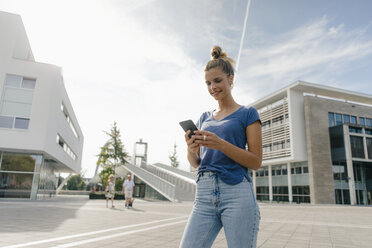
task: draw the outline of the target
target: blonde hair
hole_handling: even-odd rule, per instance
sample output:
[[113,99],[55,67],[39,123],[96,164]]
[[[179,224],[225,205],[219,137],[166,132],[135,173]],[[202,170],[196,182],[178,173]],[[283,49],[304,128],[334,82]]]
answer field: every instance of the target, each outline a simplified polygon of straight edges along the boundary
[[219,68],[228,76],[232,75],[233,77],[234,75],[234,67],[235,61],[231,58],[227,57],[227,56],[226,52],[222,52],[222,48],[218,46],[214,46],[211,51],[211,55],[212,59],[207,63],[204,70],[205,72],[210,70],[210,69],[218,67]]

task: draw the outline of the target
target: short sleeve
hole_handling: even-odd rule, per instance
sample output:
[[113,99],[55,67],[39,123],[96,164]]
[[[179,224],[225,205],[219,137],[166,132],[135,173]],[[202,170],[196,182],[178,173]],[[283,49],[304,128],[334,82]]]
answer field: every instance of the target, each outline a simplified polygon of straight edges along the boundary
[[202,123],[203,123],[205,119],[206,113],[204,112],[200,117],[197,122],[196,125],[196,126],[200,131],[201,129]]
[[256,109],[252,107],[249,107],[247,113],[246,126],[248,126],[252,124],[257,121],[259,121],[259,122],[261,126],[261,121],[258,113]]

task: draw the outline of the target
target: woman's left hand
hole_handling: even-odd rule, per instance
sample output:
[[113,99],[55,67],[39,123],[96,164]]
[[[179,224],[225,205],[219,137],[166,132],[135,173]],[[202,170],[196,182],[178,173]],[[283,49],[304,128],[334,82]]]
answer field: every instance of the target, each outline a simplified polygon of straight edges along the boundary
[[221,150],[221,147],[224,141],[215,134],[211,132],[196,130],[198,131],[194,131],[195,137],[195,143],[199,144],[202,146],[212,149]]

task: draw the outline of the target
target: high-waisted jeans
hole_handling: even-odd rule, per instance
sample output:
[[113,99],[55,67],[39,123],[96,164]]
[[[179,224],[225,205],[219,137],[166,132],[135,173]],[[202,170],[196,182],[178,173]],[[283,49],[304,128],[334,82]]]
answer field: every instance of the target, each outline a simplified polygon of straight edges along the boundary
[[236,185],[231,185],[224,183],[214,172],[205,172],[197,179],[197,186],[195,202],[181,241],[180,248],[204,248],[211,247],[221,228],[224,227],[225,236],[229,248],[242,248],[247,247],[252,248],[256,247],[258,230],[260,219],[260,214],[253,190],[252,183],[245,178],[242,182]]

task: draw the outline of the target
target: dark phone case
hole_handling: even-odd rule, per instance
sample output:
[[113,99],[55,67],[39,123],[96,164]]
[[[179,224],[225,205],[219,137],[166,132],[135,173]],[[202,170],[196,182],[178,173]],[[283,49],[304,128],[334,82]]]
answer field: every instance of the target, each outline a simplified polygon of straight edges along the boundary
[[183,121],[179,123],[186,133],[188,130],[192,130],[191,131],[189,135],[189,137],[190,139],[194,132],[194,131],[198,130],[196,126],[192,120],[187,120]]

